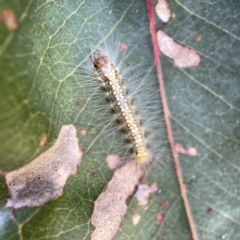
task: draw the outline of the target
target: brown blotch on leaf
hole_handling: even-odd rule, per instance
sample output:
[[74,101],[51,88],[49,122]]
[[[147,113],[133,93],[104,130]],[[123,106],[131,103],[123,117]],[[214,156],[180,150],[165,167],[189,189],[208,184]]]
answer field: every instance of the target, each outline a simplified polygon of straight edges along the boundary
[[192,157],[198,156],[198,152],[196,148],[192,147],[186,148],[181,144],[180,143],[176,143],[175,145],[175,149],[177,153],[184,155],[186,155]]
[[107,164],[109,169],[114,170],[118,167],[121,163],[122,162],[120,157],[118,156],[120,155],[113,154],[109,154],[106,158],[105,160]]
[[92,234],[91,237],[92,240],[109,240],[113,238],[119,229],[121,221],[122,221],[128,207],[126,201],[129,196],[133,194],[135,188],[143,174],[143,171],[137,166],[135,162],[128,162],[128,163],[114,172],[112,179],[108,182],[106,190],[102,193],[98,197],[94,204],[94,208],[93,213],[91,218],[91,222],[95,229]]
[[158,16],[164,23],[168,22],[169,19],[171,15],[170,9],[168,7],[167,1],[165,0],[158,0],[158,2],[155,8],[155,10]]
[[9,190],[6,207],[18,208],[25,207],[36,207],[41,206],[52,200],[53,200],[62,195],[64,186],[69,176],[75,174],[82,158],[83,153],[80,151],[79,146],[76,129],[73,125],[63,125],[57,139],[53,146],[35,159],[21,168],[7,173],[6,178],[6,182]]
[[158,215],[157,213],[156,219],[156,223],[158,226],[162,226],[163,223],[165,219],[165,215],[163,213],[159,213]]
[[210,207],[207,211],[207,214],[211,215],[213,212],[213,211]]
[[40,148],[41,148],[45,146],[47,144],[48,140],[48,135],[44,134],[44,136],[43,134],[39,140],[38,145]]
[[181,68],[191,67],[195,67],[199,65],[200,63],[200,57],[196,52],[196,51],[180,44],[176,43],[173,39],[163,32],[164,31],[159,30],[157,33],[158,45],[161,52],[168,57],[174,60],[175,65]]
[[9,30],[13,32],[17,30],[19,26],[19,23],[13,11],[14,10],[8,9],[1,11],[0,14],[0,21],[2,21]]
[[164,200],[166,201],[162,201],[160,204],[160,207],[163,209],[167,209],[168,207],[168,201]]
[[137,212],[134,212],[133,216],[132,217],[132,222],[134,226],[137,226],[139,223],[141,219],[141,215]]
[[158,191],[158,188],[156,183],[154,183],[150,186],[146,184],[140,184],[138,185],[138,189],[136,193],[135,194],[136,199],[137,197],[138,203],[138,204],[144,208],[145,209],[147,209],[148,203],[149,197],[150,199],[150,194]]

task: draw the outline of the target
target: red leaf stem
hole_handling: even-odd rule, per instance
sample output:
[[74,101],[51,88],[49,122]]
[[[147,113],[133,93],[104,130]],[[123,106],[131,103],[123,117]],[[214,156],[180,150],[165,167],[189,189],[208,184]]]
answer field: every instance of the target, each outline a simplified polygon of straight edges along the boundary
[[153,7],[152,0],[147,0],[148,14],[150,31],[152,38],[153,50],[154,56],[154,60],[156,67],[158,80],[160,89],[160,93],[162,101],[164,116],[164,117],[166,124],[168,136],[168,138],[171,148],[173,157],[175,164],[176,172],[180,188],[181,195],[183,199],[186,212],[190,227],[192,234],[193,240],[198,240],[197,232],[195,226],[192,216],[192,215],[189,203],[187,196],[187,191],[183,182],[183,179],[181,170],[179,162],[178,155],[175,149],[175,145],[172,130],[170,119],[170,112],[168,106],[162,75],[160,58],[160,54],[158,46],[157,38],[155,28],[155,23]]

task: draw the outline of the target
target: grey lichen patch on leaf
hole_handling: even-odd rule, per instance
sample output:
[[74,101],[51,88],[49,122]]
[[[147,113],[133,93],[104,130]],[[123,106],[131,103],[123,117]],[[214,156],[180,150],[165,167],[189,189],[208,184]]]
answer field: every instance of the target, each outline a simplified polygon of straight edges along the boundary
[[168,22],[169,18],[170,20],[171,14],[169,7],[168,9],[168,4],[166,0],[158,0],[158,2],[155,8],[155,10],[159,18],[164,22]]
[[154,183],[150,186],[146,184],[140,184],[138,185],[138,189],[136,193],[135,194],[136,199],[137,197],[138,203],[138,204],[144,208],[145,209],[147,209],[148,203],[149,197],[150,199],[150,194],[156,192],[158,189],[157,185],[158,184]]
[[97,199],[94,204],[94,210],[91,218],[91,222],[95,229],[91,237],[92,240],[99,240],[97,239],[106,240],[113,239],[119,228],[128,207],[126,203],[127,198],[134,192],[135,187],[139,182],[144,173],[140,168],[135,162],[130,162],[115,171],[113,177],[109,182],[105,191],[99,195]]
[[195,67],[199,65],[200,63],[200,57],[196,52],[196,51],[180,44],[176,43],[173,39],[163,32],[164,31],[159,30],[157,33],[158,45],[161,52],[166,56],[174,60],[175,65],[181,68],[191,67]]
[[17,170],[7,173],[6,180],[9,190],[6,207],[20,208],[23,207],[33,207],[41,206],[50,201],[62,195],[63,189],[69,176],[75,174],[82,158],[83,154],[79,148],[78,139],[76,133],[76,128],[72,125],[63,125],[56,141],[52,147],[28,164]]

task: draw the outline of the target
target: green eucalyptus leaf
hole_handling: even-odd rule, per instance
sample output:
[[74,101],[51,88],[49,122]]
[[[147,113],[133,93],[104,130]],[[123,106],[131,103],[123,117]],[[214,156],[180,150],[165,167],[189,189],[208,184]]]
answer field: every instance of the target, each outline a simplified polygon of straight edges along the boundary
[[[108,153],[113,153],[119,145],[119,133],[111,134],[105,132],[101,116],[97,114],[102,105],[92,101],[86,90],[86,85],[81,76],[81,69],[82,52],[93,43],[97,45],[106,42],[114,45],[118,41],[125,42],[129,47],[125,57],[130,65],[153,82],[151,86],[153,94],[158,94],[158,88],[148,21],[146,2],[138,0],[132,1],[13,1],[1,0],[0,11],[7,9],[13,10],[19,22],[19,27],[16,32],[10,32],[4,24],[0,23],[0,171],[9,171],[24,166],[52,146],[56,139],[62,125],[74,123],[77,129],[81,148],[86,154],[77,174],[70,177],[66,185],[62,196],[40,208],[24,208],[13,211],[2,208],[0,212],[0,239],[64,239],[89,239],[94,229],[90,222],[95,200],[105,188],[113,173],[108,168],[104,160]],[[156,29],[162,29],[176,41],[196,50],[201,57],[200,67],[184,69],[177,68],[168,57],[161,56],[163,74],[171,116],[175,140],[188,147],[195,147],[199,153],[198,157],[180,156],[180,165],[189,200],[191,212],[199,239],[236,239],[239,234],[238,185],[240,164],[238,159],[239,129],[239,73],[240,29],[237,18],[240,8],[240,4],[233,0],[220,2],[180,1],[168,0],[172,16],[165,26],[158,19]],[[129,198],[129,207],[119,230],[114,239],[176,239],[187,240],[192,238],[173,163],[171,153],[159,159],[158,174],[151,175],[149,181],[156,182],[162,193],[152,195],[147,211],[139,206],[135,198]],[[3,208],[7,190],[3,173],[0,179],[0,203]],[[136,226],[132,225],[132,216],[136,211],[141,215],[141,222]],[[43,135],[48,135],[48,142],[43,147],[39,147],[39,141]],[[165,218],[160,226],[156,224],[157,214],[164,214]],[[166,210],[159,205],[165,201],[169,204]],[[79,132],[83,129],[87,130],[87,135],[83,137]],[[171,152],[167,143],[163,146],[167,152]],[[150,116],[158,113],[149,111]],[[159,112],[162,107],[159,100]],[[166,141],[166,133],[162,138]]]

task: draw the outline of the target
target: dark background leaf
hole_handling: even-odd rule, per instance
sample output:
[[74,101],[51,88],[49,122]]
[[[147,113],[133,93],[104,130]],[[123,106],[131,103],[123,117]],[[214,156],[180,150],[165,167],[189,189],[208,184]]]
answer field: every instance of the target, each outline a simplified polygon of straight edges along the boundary
[[[162,66],[172,118],[175,140],[187,146],[193,146],[198,149],[199,158],[180,157],[181,167],[188,192],[188,196],[199,239],[238,239],[240,235],[239,226],[240,213],[238,209],[239,201],[239,189],[238,180],[240,176],[239,146],[240,140],[239,130],[240,76],[239,68],[240,64],[239,56],[240,46],[240,27],[237,20],[240,9],[240,5],[238,1],[203,2],[199,1],[168,1],[172,12],[177,15],[171,19],[164,31],[179,42],[195,49],[201,55],[201,63],[198,68],[186,69],[179,69],[173,66],[172,62],[165,58],[162,59]],[[198,34],[200,41],[195,40]]]

